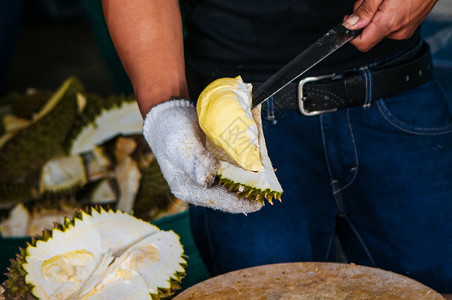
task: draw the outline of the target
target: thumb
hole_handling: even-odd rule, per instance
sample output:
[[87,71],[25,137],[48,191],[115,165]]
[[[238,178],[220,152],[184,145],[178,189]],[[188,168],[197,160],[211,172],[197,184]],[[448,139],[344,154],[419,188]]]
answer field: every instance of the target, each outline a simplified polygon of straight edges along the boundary
[[358,0],[355,4],[354,12],[343,21],[343,26],[351,30],[361,29],[367,26],[371,21],[377,12],[380,6],[384,0]]

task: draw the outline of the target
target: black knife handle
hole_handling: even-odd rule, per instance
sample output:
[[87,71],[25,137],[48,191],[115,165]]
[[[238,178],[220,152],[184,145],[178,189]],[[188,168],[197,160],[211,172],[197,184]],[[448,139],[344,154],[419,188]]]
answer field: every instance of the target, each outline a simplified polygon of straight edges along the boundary
[[348,29],[344,27],[345,28],[345,32],[350,36],[354,38],[355,38],[361,34],[363,30],[364,29],[352,30]]

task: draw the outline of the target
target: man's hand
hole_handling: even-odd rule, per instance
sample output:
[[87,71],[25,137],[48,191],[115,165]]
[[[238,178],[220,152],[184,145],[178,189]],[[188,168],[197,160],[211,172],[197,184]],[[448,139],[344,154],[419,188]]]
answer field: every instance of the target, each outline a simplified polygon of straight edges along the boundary
[[398,40],[406,39],[412,36],[415,31],[420,24],[427,16],[435,4],[437,0],[357,0],[354,5],[353,15],[345,16],[343,25],[348,29],[355,30],[364,28],[362,34],[350,42],[361,51],[366,52],[368,51],[382,40],[388,38]]
[[258,211],[263,205],[259,203],[252,203],[246,199],[239,199],[235,193],[229,192],[221,185],[212,185],[218,168],[218,162],[204,147],[202,143],[204,136],[199,126],[195,108],[188,100],[179,99],[165,102],[153,107],[146,116],[143,127],[143,133],[157,160],[161,170],[173,194],[181,200],[194,204],[233,213],[248,213]]

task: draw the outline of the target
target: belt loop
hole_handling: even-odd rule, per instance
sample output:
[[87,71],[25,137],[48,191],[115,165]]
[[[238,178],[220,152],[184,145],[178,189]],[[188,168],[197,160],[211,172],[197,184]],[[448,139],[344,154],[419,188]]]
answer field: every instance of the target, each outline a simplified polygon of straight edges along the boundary
[[363,105],[363,108],[367,108],[371,105],[372,97],[372,88],[373,88],[372,84],[373,80],[372,72],[367,68],[369,67],[363,67],[359,69],[359,71],[362,75],[364,79],[365,83],[366,93],[366,98]]
[[274,97],[272,96],[265,102],[266,106],[266,116],[267,120],[271,121],[275,120],[275,108]]

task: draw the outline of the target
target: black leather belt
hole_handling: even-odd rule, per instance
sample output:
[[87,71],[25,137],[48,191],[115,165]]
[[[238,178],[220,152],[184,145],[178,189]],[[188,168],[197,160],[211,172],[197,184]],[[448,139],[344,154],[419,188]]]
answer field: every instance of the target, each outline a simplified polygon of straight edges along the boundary
[[[433,71],[432,60],[429,45],[423,42],[404,55],[376,68],[362,68],[356,71],[329,75],[303,78],[298,82],[292,83],[273,96],[275,103],[275,108],[282,109],[299,109],[303,114],[308,116],[335,111],[341,108],[357,106],[368,106],[373,101],[382,97],[387,97],[416,87],[432,79]],[[259,83],[254,83],[255,88]]]

